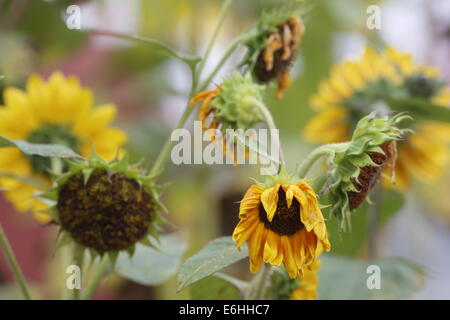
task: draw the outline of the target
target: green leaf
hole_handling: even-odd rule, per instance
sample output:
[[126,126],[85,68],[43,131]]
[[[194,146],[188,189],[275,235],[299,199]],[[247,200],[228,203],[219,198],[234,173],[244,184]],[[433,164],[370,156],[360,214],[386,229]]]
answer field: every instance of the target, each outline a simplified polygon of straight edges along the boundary
[[176,274],[181,261],[182,256],[187,248],[187,242],[179,233],[160,236],[160,250],[153,249],[141,244],[137,244],[135,252],[131,259],[126,252],[120,253],[116,263],[116,267],[115,271],[126,278],[135,282],[145,285],[158,285],[163,283]]
[[[405,299],[409,298],[411,294],[420,288],[423,283],[425,274],[421,267],[407,260],[398,258],[381,259],[372,261],[368,261],[352,259],[329,254],[325,254],[320,257],[322,262],[319,274],[318,298],[322,300],[340,299],[342,300],[371,299]],[[373,275],[373,272],[368,272],[367,268],[371,265],[379,266],[381,283],[380,289],[368,289],[367,284],[368,278]]]
[[2,177],[14,179],[24,183],[30,185],[34,186],[38,188],[47,188],[48,186],[42,181],[36,178],[24,176],[19,175],[7,172],[0,172],[0,177]]
[[61,158],[81,158],[81,156],[66,146],[50,144],[35,144],[20,140],[14,140],[4,137],[0,136],[0,148],[15,147],[19,148],[22,152],[28,155],[36,155],[44,157]]
[[192,256],[181,266],[178,277],[178,291],[181,291],[193,283],[213,274],[218,271],[247,257],[248,253],[247,245],[245,243],[239,252],[236,248],[236,243],[229,237],[221,237],[210,242],[196,254]]
[[414,120],[429,120],[443,122],[450,122],[450,108],[442,106],[438,106],[433,104],[427,100],[419,99],[392,99],[388,101],[389,107],[395,111],[406,112],[414,118]]
[[191,285],[190,288],[191,299],[194,300],[241,300],[241,294],[238,288],[229,282],[221,278],[212,276],[206,278]]

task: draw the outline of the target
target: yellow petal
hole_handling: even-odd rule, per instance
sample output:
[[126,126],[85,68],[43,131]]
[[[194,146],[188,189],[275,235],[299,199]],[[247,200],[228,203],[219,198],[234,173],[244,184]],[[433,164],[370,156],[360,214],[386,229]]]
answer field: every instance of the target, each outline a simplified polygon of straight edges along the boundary
[[270,222],[272,221],[277,208],[278,198],[278,191],[280,187],[279,183],[273,187],[265,190],[264,190],[261,195],[261,201],[266,212],[269,223]]

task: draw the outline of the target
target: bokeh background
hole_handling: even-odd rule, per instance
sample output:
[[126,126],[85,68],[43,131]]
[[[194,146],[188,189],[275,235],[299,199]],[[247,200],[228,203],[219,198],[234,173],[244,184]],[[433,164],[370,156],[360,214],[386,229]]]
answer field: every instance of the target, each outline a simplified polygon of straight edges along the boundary
[[[145,45],[95,35],[66,28],[64,17],[66,8],[73,3],[81,7],[82,29],[100,29],[140,35],[160,39],[185,52],[199,55],[203,53],[219,13],[222,0],[87,0],[83,1],[49,0],[0,0],[0,72],[6,76],[0,87],[10,85],[23,88],[29,74],[36,73],[46,76],[56,70],[78,76],[83,84],[94,91],[97,103],[113,102],[120,108],[116,124],[129,134],[128,149],[135,160],[143,159],[148,168],[153,162],[184,108],[190,87],[190,74],[186,66],[175,60],[163,57]],[[313,147],[302,140],[301,130],[312,114],[307,100],[316,90],[318,81],[327,77],[330,67],[336,62],[359,57],[366,44],[388,44],[412,54],[416,60],[436,66],[450,82],[450,0],[313,0],[314,8],[305,19],[307,30],[300,48],[299,58],[293,69],[294,81],[282,102],[274,101],[274,89],[269,90],[266,100],[281,131],[281,136],[289,168],[293,169]],[[430,185],[415,183],[413,189],[405,194],[389,191],[384,198],[383,224],[379,239],[381,257],[404,257],[424,266],[426,273],[424,284],[411,298],[450,299],[450,179],[450,171],[440,182]],[[162,197],[169,210],[169,218],[181,230],[188,244],[184,257],[189,256],[215,237],[231,234],[237,222],[238,202],[251,182],[250,177],[258,177],[258,170],[250,166],[212,166],[190,165],[176,166],[169,163],[163,179],[171,183]],[[0,195],[0,218],[26,276],[43,298],[56,298],[58,291],[56,257],[53,251],[56,238],[56,228],[39,224],[28,214],[18,214]],[[211,70],[230,41],[253,24],[264,7],[278,1],[260,0],[234,1],[207,69]],[[172,276],[166,283],[148,287],[117,277],[111,277],[97,294],[97,298],[189,299],[189,291],[175,294],[176,278]],[[334,225],[329,226],[334,253],[361,258],[366,256],[368,224],[364,208],[354,215],[353,232],[340,238]],[[18,297],[4,257],[0,254],[0,299]],[[366,26],[366,10],[369,4],[379,4],[382,10],[382,30],[368,30]],[[217,83],[238,63],[244,52],[239,50],[213,81]],[[249,278],[247,261],[230,268],[229,273],[245,278]]]

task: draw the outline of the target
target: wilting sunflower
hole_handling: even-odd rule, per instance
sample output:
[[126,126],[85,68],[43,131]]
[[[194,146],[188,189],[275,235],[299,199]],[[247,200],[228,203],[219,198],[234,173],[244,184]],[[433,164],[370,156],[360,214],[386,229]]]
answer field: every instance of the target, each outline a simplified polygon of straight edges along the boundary
[[[61,72],[54,72],[46,82],[39,75],[33,75],[29,77],[25,90],[9,87],[4,90],[4,106],[0,106],[0,135],[11,139],[20,140],[41,144],[57,144],[64,145],[86,157],[94,147],[98,154],[106,159],[112,159],[127,138],[123,131],[108,126],[116,115],[117,109],[112,103],[93,108],[93,99],[91,91],[82,87],[76,77],[65,77]],[[14,148],[1,148],[0,153],[0,186],[6,190],[5,197],[12,202],[19,211],[32,211],[39,220],[45,222],[51,218],[42,212],[48,208],[47,204],[35,198],[34,195],[49,186],[50,182],[49,171],[53,170],[51,159],[38,156],[27,156]]]
[[61,241],[62,245],[70,242],[76,243],[79,249],[90,251],[93,256],[108,254],[113,263],[119,251],[126,251],[130,254],[134,253],[136,242],[152,246],[151,237],[158,239],[159,226],[162,222],[159,212],[164,208],[158,198],[157,188],[154,184],[154,177],[143,174],[139,166],[130,164],[127,156],[107,162],[94,154],[81,161],[69,161],[67,172],[56,177],[54,187],[41,196],[52,203],[48,213],[56,225],[60,226]]
[[275,80],[278,82],[277,95],[277,99],[281,99],[285,91],[291,84],[289,71],[297,57],[297,50],[306,29],[300,16],[306,12],[304,4],[297,1],[292,1],[282,6],[264,12],[254,29],[253,36],[248,39],[245,44],[248,49],[247,55],[244,59],[243,65],[247,65],[254,75],[257,80],[262,83],[268,83]]
[[322,250],[329,251],[331,247],[328,238],[325,222],[317,200],[317,195],[306,181],[299,181],[293,184],[291,179],[279,179],[275,177],[270,183],[263,185],[252,185],[248,190],[241,201],[239,215],[240,220],[233,233],[233,238],[239,248],[244,242],[248,242],[250,262],[250,271],[255,274],[265,262],[278,266],[283,264],[290,277],[295,278],[303,275],[307,267],[312,264]]
[[[319,92],[313,96],[310,102],[314,110],[319,112],[310,121],[303,132],[307,140],[317,143],[330,143],[348,141],[359,119],[375,110],[389,99],[394,98],[417,98],[425,99],[437,105],[449,107],[450,101],[450,89],[443,85],[436,70],[430,67],[413,63],[410,55],[399,53],[392,48],[388,48],[379,53],[368,47],[360,60],[344,62],[332,68],[329,79],[322,81],[319,86]],[[450,141],[450,126],[430,121],[418,122],[414,128],[415,133],[407,136],[405,140],[398,143],[398,160],[395,168],[396,174],[396,185],[401,188],[407,187],[410,183],[412,175],[427,181],[433,180],[441,175],[444,166],[450,158],[449,151],[445,144]]]
[[223,153],[229,155],[235,165],[237,164],[238,152],[242,151],[243,157],[247,157],[249,151],[243,146],[239,146],[234,135],[229,135],[228,130],[234,131],[239,130],[245,131],[253,127],[264,120],[262,113],[256,105],[254,101],[262,101],[262,86],[255,83],[249,75],[244,76],[235,72],[218,87],[214,89],[205,91],[200,93],[191,100],[192,106],[202,101],[197,120],[201,121],[203,130],[208,130],[212,140],[219,140],[223,148]]

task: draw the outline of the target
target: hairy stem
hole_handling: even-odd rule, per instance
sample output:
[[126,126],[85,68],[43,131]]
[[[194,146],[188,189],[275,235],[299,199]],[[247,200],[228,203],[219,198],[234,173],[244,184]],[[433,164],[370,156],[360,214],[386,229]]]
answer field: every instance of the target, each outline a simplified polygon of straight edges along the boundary
[[308,173],[316,162],[323,156],[331,156],[335,152],[347,145],[346,143],[338,143],[334,144],[328,144],[320,146],[313,150],[304,160],[298,169],[298,176],[301,178],[305,178]]
[[195,77],[194,85],[199,82],[198,81],[202,73],[208,59],[217,40],[218,35],[221,28],[224,22],[229,8],[233,0],[226,0],[222,6],[219,16],[218,21],[215,27],[211,38],[207,46],[207,48],[204,56],[198,68],[198,70]]
[[373,191],[371,196],[373,204],[369,206],[368,213],[368,221],[369,225],[368,226],[369,230],[368,253],[368,259],[376,259],[378,256],[378,238],[380,222],[381,211],[382,199],[382,187],[379,183]]
[[251,285],[247,298],[249,300],[261,300],[265,298],[265,295],[267,287],[271,277],[272,269],[270,265],[263,264],[260,271],[254,278]]
[[81,298],[83,300],[87,300],[91,299],[104,276],[106,272],[107,267],[110,265],[108,256],[106,255],[105,255],[100,262],[100,263],[97,267],[94,274],[88,283],[84,292]]
[[5,255],[6,258],[10,266],[14,276],[19,285],[21,291],[23,296],[27,300],[31,300],[31,297],[24,276],[15,256],[8,240],[1,225],[0,226],[0,246]]

